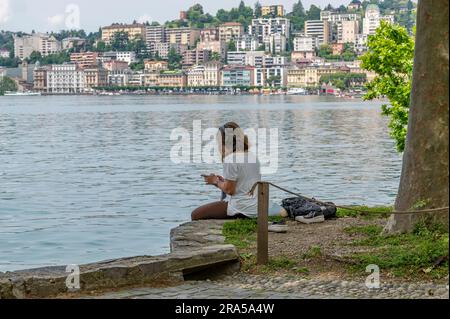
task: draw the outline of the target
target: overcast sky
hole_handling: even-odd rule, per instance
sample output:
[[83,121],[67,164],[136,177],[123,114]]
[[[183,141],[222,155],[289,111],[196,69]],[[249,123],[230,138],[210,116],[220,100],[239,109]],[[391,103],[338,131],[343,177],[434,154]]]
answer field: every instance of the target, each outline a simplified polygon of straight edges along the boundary
[[[196,3],[200,3],[205,11],[214,15],[219,8],[229,9],[238,5],[241,0],[127,0],[123,1],[115,0],[0,0],[0,30],[31,32],[33,29],[39,32],[54,31],[65,29],[79,21],[79,27],[88,31],[95,31],[101,26],[107,25],[113,22],[131,22],[135,20],[152,20],[162,22],[178,18],[180,10],[184,10]],[[347,3],[351,0],[302,0],[304,7],[308,8],[312,3],[322,8],[330,3],[334,6]],[[283,4],[286,10],[290,11],[293,4],[298,0],[259,0],[263,4]],[[253,7],[255,0],[246,0],[246,4]],[[79,7],[79,19],[75,18]]]

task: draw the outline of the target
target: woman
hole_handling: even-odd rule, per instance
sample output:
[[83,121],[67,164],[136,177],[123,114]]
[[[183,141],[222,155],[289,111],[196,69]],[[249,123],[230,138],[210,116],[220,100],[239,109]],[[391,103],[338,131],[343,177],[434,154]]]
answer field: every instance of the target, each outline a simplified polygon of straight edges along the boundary
[[[242,129],[234,122],[230,122],[220,127],[217,136],[218,147],[224,167],[222,176],[212,174],[208,176],[203,176],[206,184],[215,186],[219,189],[226,195],[223,200],[204,205],[194,210],[191,215],[192,220],[211,219],[244,218],[255,218],[257,215],[257,195],[250,195],[249,192],[255,183],[261,180],[261,175],[260,164],[256,156],[249,151],[249,146],[248,137],[244,134]],[[280,214],[285,212],[281,206],[275,205],[271,205],[272,207],[268,210],[270,215]]]

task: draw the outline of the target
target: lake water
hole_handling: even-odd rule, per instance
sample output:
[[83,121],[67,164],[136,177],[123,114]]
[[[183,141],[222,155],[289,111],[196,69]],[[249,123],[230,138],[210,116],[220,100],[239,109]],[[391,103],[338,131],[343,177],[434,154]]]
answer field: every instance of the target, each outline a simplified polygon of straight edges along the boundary
[[[201,173],[222,172],[219,164],[175,164],[170,161],[170,151],[175,142],[170,140],[171,130],[181,126],[191,131],[194,120],[202,120],[203,128],[218,127],[231,119],[245,128],[252,127],[279,128],[279,160],[277,172],[264,178],[307,195],[341,204],[385,205],[394,203],[401,169],[401,158],[388,134],[386,118],[380,115],[380,103],[312,96],[124,96],[105,97],[85,96],[44,96],[39,97],[0,97],[0,271],[24,269],[52,265],[77,264],[127,256],[165,253],[169,251],[169,230],[179,224],[189,220],[191,211],[200,204],[217,200],[220,195],[216,190],[205,186],[199,178]],[[271,189],[271,199],[279,201],[288,195]]]

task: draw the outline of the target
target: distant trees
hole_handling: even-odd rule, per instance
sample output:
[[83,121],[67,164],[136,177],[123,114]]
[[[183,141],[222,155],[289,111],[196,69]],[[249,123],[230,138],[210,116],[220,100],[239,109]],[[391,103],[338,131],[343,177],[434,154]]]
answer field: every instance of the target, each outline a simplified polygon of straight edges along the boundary
[[320,16],[321,10],[320,8],[314,5],[311,5],[309,10],[307,12],[306,20],[320,20]]
[[262,6],[260,2],[258,1],[257,1],[254,6],[254,17],[256,18],[260,18],[262,15]]
[[304,29],[304,24],[306,20],[307,16],[306,12],[301,1],[301,0],[298,1],[298,2],[293,5],[293,7],[292,12],[288,14],[288,17],[291,21],[292,27],[293,25],[294,30],[299,31],[303,31]]
[[173,70],[180,69],[181,67],[182,56],[179,54],[177,52],[174,48],[171,48],[168,55],[168,66],[169,70]]
[[338,72],[338,73],[326,75],[321,76],[320,83],[330,83],[338,88],[342,90],[351,88],[352,87],[363,87],[365,82],[367,81],[367,76],[363,73],[354,73]]
[[10,91],[17,91],[17,86],[15,82],[10,78],[6,76],[2,76],[4,77],[0,77],[0,97],[2,94],[3,96],[5,92]]
[[29,55],[31,56],[25,60],[31,64],[33,64],[39,61],[41,65],[57,64],[61,64],[65,62],[69,62],[70,60],[70,51],[65,51],[45,56],[45,57],[40,54],[42,53],[35,51],[34,51]]
[[326,59],[327,60],[335,60],[348,61],[352,61],[356,58],[356,54],[354,51],[353,44],[349,43],[345,43],[344,48],[342,53],[337,55],[333,55],[333,51],[331,46],[326,44],[320,46],[317,52],[317,55]]

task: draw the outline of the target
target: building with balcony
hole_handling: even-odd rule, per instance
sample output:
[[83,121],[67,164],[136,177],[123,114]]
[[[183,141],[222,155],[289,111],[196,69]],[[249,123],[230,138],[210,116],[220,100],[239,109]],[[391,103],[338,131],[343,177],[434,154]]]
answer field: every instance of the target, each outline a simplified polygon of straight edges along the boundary
[[230,65],[224,67],[221,72],[221,86],[227,87],[244,86],[254,86],[255,82],[254,77],[254,67],[248,66],[238,66],[240,65],[230,66]]
[[237,22],[228,22],[219,26],[219,40],[225,42],[235,41],[243,35],[244,35],[244,28],[242,24]]
[[70,56],[70,60],[71,62],[76,64],[81,68],[90,67],[97,64],[98,62],[99,53],[95,52],[83,52],[79,53],[72,53]]
[[189,48],[193,48],[200,37],[200,30],[198,29],[186,27],[182,27],[180,28],[166,28],[165,32],[166,40],[165,42],[169,43],[173,45],[179,45],[186,46]]
[[99,87],[106,86],[108,83],[108,71],[101,67],[95,66],[91,66],[93,67],[88,67],[84,68],[85,84],[85,91],[90,91],[94,89],[95,87]]
[[271,17],[283,17],[285,13],[283,5],[271,5],[267,6],[262,6],[261,9],[261,15],[264,17],[270,16]]
[[85,75],[83,70],[73,63],[66,63],[57,65],[55,64],[50,66],[50,68],[47,72],[47,93],[54,94],[74,94],[83,93],[85,89]]
[[270,42],[270,37],[276,34],[282,35],[286,38],[290,38],[290,20],[286,18],[261,18],[257,19],[253,19],[252,23],[249,27],[249,34],[257,38],[259,43],[268,46]]
[[174,87],[182,88],[186,87],[187,83],[186,75],[181,71],[163,71],[158,75],[157,80],[157,86],[164,87]]
[[315,48],[319,47],[322,45],[327,44],[331,41],[330,25],[328,21],[316,20],[306,20],[305,23],[305,35],[313,38],[314,42],[313,43]]
[[106,44],[110,44],[115,34],[119,32],[127,33],[130,40],[140,38],[145,40],[146,34],[146,29],[145,25],[141,24],[112,24],[114,25],[103,27],[101,30],[102,35],[101,36],[102,41],[106,43]]
[[39,52],[43,57],[53,54],[57,53],[61,51],[61,43],[54,36],[46,34],[39,33],[35,33],[31,35],[14,36],[14,55],[22,60],[30,57],[31,53],[35,52]]

